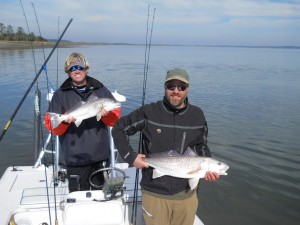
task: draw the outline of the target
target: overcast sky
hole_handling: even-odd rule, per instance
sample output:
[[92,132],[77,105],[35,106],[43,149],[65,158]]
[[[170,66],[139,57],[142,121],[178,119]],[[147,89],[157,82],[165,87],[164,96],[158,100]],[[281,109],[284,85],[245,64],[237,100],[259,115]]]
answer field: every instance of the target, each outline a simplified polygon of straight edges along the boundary
[[[71,18],[73,20],[63,39],[74,41],[97,42],[112,42],[145,43],[148,13],[148,8],[150,4],[149,27],[150,32],[155,7],[155,14],[152,38],[152,44],[187,44],[210,45],[245,45],[254,46],[258,45],[289,46],[300,46],[300,0],[179,0],[59,0],[22,0],[30,31],[39,34],[38,28],[32,4],[34,5],[41,30],[42,36],[49,39],[58,37],[58,27],[61,33]],[[26,33],[28,31],[20,0],[0,0],[0,22],[6,26],[12,25],[15,32],[19,26],[23,27]]]

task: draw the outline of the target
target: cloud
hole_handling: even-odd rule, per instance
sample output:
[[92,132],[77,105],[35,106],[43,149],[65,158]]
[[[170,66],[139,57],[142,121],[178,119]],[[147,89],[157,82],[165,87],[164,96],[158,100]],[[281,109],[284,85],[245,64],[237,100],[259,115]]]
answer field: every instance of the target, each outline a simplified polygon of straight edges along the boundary
[[[149,0],[145,1],[139,0],[85,0],[84,2],[72,0],[54,0],[50,1],[42,0],[22,0],[31,29],[36,33],[37,29],[31,3],[34,3],[43,35],[48,38],[52,38],[57,35],[58,17],[60,22],[61,30],[72,17],[73,21],[66,34],[66,38],[75,41],[104,41],[138,43],[143,43],[148,19],[150,26],[153,19],[154,8],[156,7],[154,21],[153,39],[156,43],[175,44],[234,44],[263,45],[270,43],[281,45],[300,45],[300,41],[289,35],[300,35],[300,1],[250,0],[211,0],[207,1],[197,0]],[[19,0],[0,0],[0,21],[6,25],[11,24],[15,29],[19,26],[26,27]],[[245,33],[253,39],[245,38],[241,33]],[[148,4],[150,9],[148,18]],[[276,33],[278,38],[271,34]]]

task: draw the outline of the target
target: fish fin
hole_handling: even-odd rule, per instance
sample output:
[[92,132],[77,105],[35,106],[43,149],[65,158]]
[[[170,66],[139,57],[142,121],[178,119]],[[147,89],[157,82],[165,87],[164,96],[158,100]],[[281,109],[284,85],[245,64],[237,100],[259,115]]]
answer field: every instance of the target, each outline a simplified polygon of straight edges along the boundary
[[52,113],[54,112],[48,112],[49,116],[50,116],[50,120],[52,128],[54,129],[54,128],[58,127],[58,126],[64,119],[62,114]]
[[194,190],[197,186],[199,182],[199,178],[191,178],[193,179],[189,179],[189,185],[191,190]]
[[99,121],[100,120],[102,116],[100,112],[99,112],[96,117],[97,121]]
[[77,120],[74,122],[77,127],[79,127],[82,122],[82,120]]
[[161,177],[165,175],[166,174],[161,173],[159,170],[155,169],[153,171],[153,176],[152,177],[153,179]]
[[196,152],[189,147],[188,147],[184,153],[183,155],[189,157],[197,157],[198,155]]
[[154,153],[149,156],[150,158],[154,158],[169,157],[177,157],[181,155],[175,150],[171,150],[169,151],[157,153]]
[[177,157],[181,155],[175,150],[171,150],[166,154],[170,157]]

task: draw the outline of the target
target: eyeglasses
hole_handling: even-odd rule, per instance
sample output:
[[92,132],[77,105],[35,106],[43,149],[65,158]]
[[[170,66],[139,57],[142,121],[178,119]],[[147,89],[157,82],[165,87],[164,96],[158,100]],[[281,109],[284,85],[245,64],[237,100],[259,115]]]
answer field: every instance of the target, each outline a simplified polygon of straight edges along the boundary
[[86,69],[84,67],[77,65],[73,66],[69,69],[69,72],[73,72],[77,70],[81,70],[79,71]]
[[178,91],[185,91],[188,86],[183,84],[179,85],[171,84],[166,84],[165,87],[169,90],[174,91],[177,87]]

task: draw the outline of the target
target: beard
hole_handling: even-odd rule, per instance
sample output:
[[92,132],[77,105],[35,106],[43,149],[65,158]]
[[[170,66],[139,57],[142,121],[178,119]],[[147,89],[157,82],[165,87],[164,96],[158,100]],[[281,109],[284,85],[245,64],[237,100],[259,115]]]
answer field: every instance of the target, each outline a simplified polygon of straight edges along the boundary
[[167,97],[167,98],[169,102],[174,108],[178,108],[178,107],[182,106],[182,105],[185,101],[186,97],[183,97],[179,100],[175,100],[170,97]]

